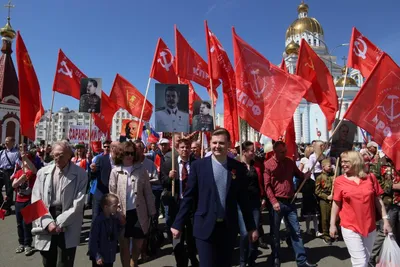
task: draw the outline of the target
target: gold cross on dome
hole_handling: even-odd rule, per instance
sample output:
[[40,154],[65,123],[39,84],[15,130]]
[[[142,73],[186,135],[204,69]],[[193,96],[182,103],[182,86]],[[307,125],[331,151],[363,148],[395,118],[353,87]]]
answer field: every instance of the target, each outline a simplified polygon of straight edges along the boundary
[[15,8],[15,5],[13,5],[11,0],[7,3],[9,4],[4,5],[5,8],[8,8],[8,19],[10,19],[11,12],[11,8]]
[[347,57],[345,56],[343,56],[342,59],[344,63],[344,65],[346,65]]

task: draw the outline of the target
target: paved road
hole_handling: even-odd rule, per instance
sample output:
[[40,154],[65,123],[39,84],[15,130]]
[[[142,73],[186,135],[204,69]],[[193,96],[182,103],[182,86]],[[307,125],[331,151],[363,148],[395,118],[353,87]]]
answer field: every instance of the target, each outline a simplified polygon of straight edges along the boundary
[[[27,257],[23,254],[15,254],[15,250],[18,244],[17,239],[17,233],[15,215],[7,216],[4,221],[0,221],[0,267],[41,267],[41,257],[39,253],[35,253],[33,256]],[[304,235],[304,240],[310,262],[318,262],[319,266],[338,267],[351,266],[348,252],[342,240],[331,246],[324,244],[321,239]],[[175,266],[175,261],[173,256],[171,255],[172,249],[171,245],[165,245],[162,249],[158,258],[140,265],[146,267]],[[76,267],[92,266],[86,255],[87,249],[87,243],[82,243],[78,248],[75,263]],[[287,248],[285,241],[282,245],[282,267],[295,267],[294,254],[292,250]],[[271,252],[270,248],[269,250],[260,249],[260,254],[257,260],[257,266],[268,266],[266,262]],[[89,230],[90,224],[90,216],[85,216],[83,229],[84,235]],[[239,251],[236,247],[234,257],[234,263],[238,264],[238,257]],[[118,259],[114,267],[121,267]],[[269,226],[264,226],[264,230],[269,233]],[[305,229],[304,222],[300,222],[303,230]],[[86,215],[90,212],[86,210]]]

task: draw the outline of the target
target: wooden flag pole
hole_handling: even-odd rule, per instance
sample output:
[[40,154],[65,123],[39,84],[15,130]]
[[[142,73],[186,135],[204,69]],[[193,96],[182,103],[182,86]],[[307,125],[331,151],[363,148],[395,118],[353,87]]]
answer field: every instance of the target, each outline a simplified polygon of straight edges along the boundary
[[204,152],[204,148],[203,141],[204,143],[203,136],[203,131],[200,131],[200,137],[201,151],[201,158],[203,158]]
[[240,158],[241,158],[243,153],[241,143],[242,143],[241,138],[241,120],[239,116],[239,113],[238,116],[238,123],[239,139],[239,144]]
[[92,113],[90,113],[89,126],[89,137],[88,142],[89,140],[88,150],[91,155],[91,141],[92,125]]
[[340,120],[341,111],[343,102],[345,88],[346,86],[346,81],[348,72],[348,68],[346,66],[345,73],[343,86],[342,88],[340,101],[338,113],[338,117],[336,117]]
[[[148,80],[148,81],[146,90],[144,100],[142,107],[141,113],[139,121],[139,126],[140,128],[140,124],[143,118],[143,115],[145,106],[147,99],[147,97],[150,85],[151,79],[150,77]],[[136,135],[136,139],[138,139],[139,135],[139,131],[137,131]],[[128,102],[129,104],[129,100],[128,98]]]
[[[172,160],[172,171],[176,170],[175,169],[175,142],[174,133],[172,133],[172,150],[171,154]],[[172,183],[171,194],[173,198],[175,194],[175,176],[172,180],[171,185]]]
[[214,99],[213,82],[211,77],[211,73],[209,74],[210,76],[210,85],[211,89],[210,87],[211,99],[211,108],[213,120],[213,126],[215,130],[216,127],[215,110],[214,105]]

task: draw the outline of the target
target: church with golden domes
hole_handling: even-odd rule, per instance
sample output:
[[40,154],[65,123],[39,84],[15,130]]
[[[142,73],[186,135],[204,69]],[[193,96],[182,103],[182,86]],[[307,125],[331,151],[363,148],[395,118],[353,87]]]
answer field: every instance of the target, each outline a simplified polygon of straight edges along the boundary
[[[297,7],[298,18],[287,28],[285,39],[285,49],[283,55],[287,68],[290,73],[296,73],[296,66],[300,41],[304,38],[325,63],[330,71],[335,83],[339,102],[342,95],[342,90],[345,82],[342,109],[339,116],[342,117],[359,90],[363,81],[363,78],[358,70],[349,70],[345,80],[345,66],[337,64],[337,58],[333,54],[336,49],[342,46],[347,46],[350,44],[342,44],[328,48],[324,40],[324,31],[322,26],[317,19],[309,16],[309,6],[303,2]],[[310,103],[303,99],[296,111],[294,115],[294,120],[297,143],[311,143],[312,140],[319,140],[327,141],[332,133],[327,130],[327,125],[325,117],[317,104]],[[362,142],[363,138],[360,129],[357,129],[355,135],[355,142]]]

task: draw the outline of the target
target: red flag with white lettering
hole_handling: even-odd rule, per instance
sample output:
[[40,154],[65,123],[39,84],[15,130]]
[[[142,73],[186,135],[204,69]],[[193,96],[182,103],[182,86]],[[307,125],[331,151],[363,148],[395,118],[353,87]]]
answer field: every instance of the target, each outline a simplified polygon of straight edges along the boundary
[[177,84],[178,80],[177,76],[175,72],[174,65],[175,60],[174,56],[170,50],[160,37],[158,41],[150,73],[150,77],[162,83],[169,84]]
[[[144,97],[136,87],[135,87],[124,78],[121,75],[117,74],[115,79],[113,85],[112,89],[110,93],[110,99],[118,104],[122,108],[126,110],[133,116],[140,118],[142,107],[143,107]],[[147,100],[145,106],[142,120],[149,121],[151,117],[153,108],[152,104]]]
[[270,62],[258,52],[238,36],[233,28],[233,39],[234,57],[236,69],[236,81],[238,104],[238,110],[240,117],[247,121],[251,127],[268,137],[277,140],[282,136],[291,120],[295,110],[306,91],[310,88],[311,84],[300,77],[286,73]]
[[[208,71],[208,65],[197,52],[193,49],[182,35],[175,26],[176,57],[176,72],[179,77],[182,78],[193,81],[207,88],[210,95],[210,81]],[[216,102],[218,95],[216,89],[220,84],[220,80],[213,80],[213,85],[214,101]]]
[[382,56],[383,52],[375,45],[368,39],[364,36],[354,27],[353,28],[350,43],[348,55],[348,60],[347,65],[348,67],[358,69],[364,77],[368,77],[381,56]]
[[396,169],[400,169],[400,77],[400,68],[388,55],[384,53],[361,88],[344,116],[346,118],[365,130],[370,134],[374,141],[381,145],[384,153],[394,162]]
[[76,99],[80,100],[80,82],[82,78],[87,78],[87,76],[80,71],[66,56],[61,49],[59,51],[55,77],[53,85],[53,91],[59,92],[59,93],[71,96]]
[[36,133],[35,132],[35,127],[40,120],[44,113],[44,110],[42,105],[40,85],[38,80],[29,55],[23,40],[18,30],[16,41],[16,57],[18,70],[19,86],[20,114],[20,120],[21,134],[32,140],[35,140]]
[[206,38],[208,54],[209,70],[213,79],[221,79],[223,84],[222,88],[224,104],[224,128],[227,129],[231,136],[233,146],[239,139],[238,115],[237,104],[236,89],[235,74],[232,65],[226,52],[217,38],[208,28],[207,22],[205,22]]
[[326,65],[308,44],[306,40],[302,39],[301,41],[296,69],[297,71],[297,75],[312,83],[311,89],[307,91],[304,97],[307,101],[318,104],[326,118],[328,131],[330,130],[335,119],[336,113],[338,109],[338,99],[333,79]]
[[102,91],[101,102],[101,113],[92,113],[93,119],[96,126],[104,133],[109,134],[111,128],[112,122],[113,117],[115,113],[119,108],[117,104],[113,101]]

